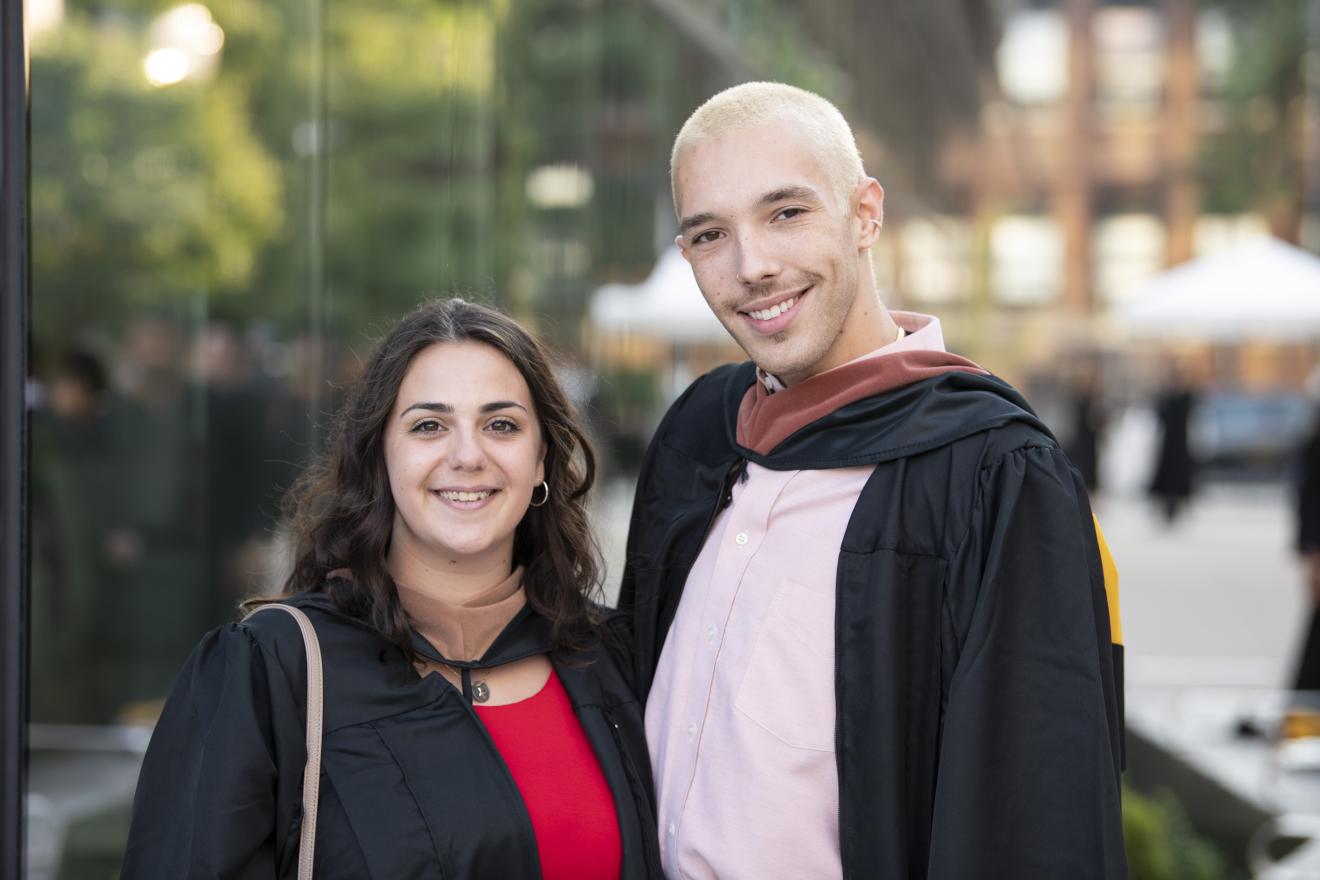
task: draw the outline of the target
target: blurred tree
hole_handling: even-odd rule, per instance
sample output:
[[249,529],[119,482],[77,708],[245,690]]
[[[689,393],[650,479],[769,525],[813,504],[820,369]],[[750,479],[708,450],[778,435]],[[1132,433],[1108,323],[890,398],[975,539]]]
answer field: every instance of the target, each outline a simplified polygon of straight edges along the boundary
[[[931,159],[930,138],[948,116],[964,119],[974,108],[983,32],[961,0],[905,6],[871,28],[872,13],[841,0],[808,12],[777,0],[726,0],[702,8],[676,0],[357,0],[343,5],[229,0],[212,11],[226,38],[214,78],[153,89],[142,72],[153,18],[179,5],[169,0],[69,0],[63,24],[34,47],[34,270],[52,322],[37,329],[50,335],[81,325],[112,330],[127,307],[176,303],[190,312],[275,323],[286,334],[320,328],[352,343],[428,294],[458,293],[503,305],[564,346],[575,347],[588,295],[602,281],[644,277],[670,234],[667,165],[669,143],[687,113],[714,90],[753,75],[802,84],[857,110],[862,125],[888,124],[886,149],[908,142],[911,155]],[[913,73],[911,67],[877,68],[913,54],[913,34],[930,50],[934,33],[952,20],[953,48],[971,55],[942,73],[927,71],[900,89],[868,87]]]
[[304,153],[323,163],[327,318],[333,331],[357,340],[364,328],[407,311],[426,292],[461,292],[484,297],[497,281],[490,238],[496,217],[491,182],[496,161],[493,146],[494,39],[500,12],[484,3],[367,0],[327,10],[324,28],[325,52],[324,116],[303,122]]
[[1202,6],[1222,10],[1229,15],[1235,36],[1231,68],[1220,98],[1224,108],[1222,130],[1204,139],[1200,163],[1205,211],[1215,213],[1258,211],[1266,217],[1274,235],[1295,243],[1299,240],[1303,198],[1301,182],[1304,151],[1305,93],[1304,60],[1307,36],[1305,0],[1201,0]]
[[152,88],[142,69],[148,46],[141,27],[131,27],[121,17],[97,16],[74,7],[60,27],[32,47],[32,157],[33,279],[43,301],[33,332],[44,342],[54,343],[73,326],[115,326],[128,309],[175,304],[204,292],[236,297],[249,291],[262,246],[283,221],[281,182],[276,165],[253,132],[245,90],[223,80]]

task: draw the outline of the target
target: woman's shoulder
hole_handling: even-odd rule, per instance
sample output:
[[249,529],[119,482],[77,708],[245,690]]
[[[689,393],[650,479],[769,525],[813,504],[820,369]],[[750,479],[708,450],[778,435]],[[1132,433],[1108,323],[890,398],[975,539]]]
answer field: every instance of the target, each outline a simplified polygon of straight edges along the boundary
[[[318,640],[379,642],[384,637],[368,623],[339,609],[327,594],[318,592],[305,592],[289,596],[272,598],[249,604],[242,619],[234,624],[266,650],[292,641],[301,643],[303,638],[299,617],[305,618],[311,625]],[[290,614],[289,609],[294,609],[301,614]]]
[[[309,624],[315,640],[312,646],[321,654],[327,673],[334,668],[343,679],[345,671],[361,667],[374,669],[386,665],[406,665],[398,648],[368,622],[354,617],[336,608],[328,595],[317,593],[303,593],[251,606],[242,620],[233,625],[235,634],[249,639],[268,661],[272,660],[282,669],[304,675],[308,643],[298,616],[287,611],[295,608]],[[397,653],[398,664],[387,663]]]

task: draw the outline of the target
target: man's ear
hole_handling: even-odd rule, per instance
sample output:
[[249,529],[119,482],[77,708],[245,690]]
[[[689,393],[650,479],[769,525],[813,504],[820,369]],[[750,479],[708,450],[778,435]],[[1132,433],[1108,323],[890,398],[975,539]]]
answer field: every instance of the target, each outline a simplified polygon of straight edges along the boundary
[[857,246],[861,249],[869,248],[877,241],[884,218],[884,190],[876,179],[868,177],[858,184],[853,197],[853,214],[857,230]]
[[675,237],[674,242],[684,259],[690,261],[690,257],[687,249],[685,245],[684,237],[680,234]]

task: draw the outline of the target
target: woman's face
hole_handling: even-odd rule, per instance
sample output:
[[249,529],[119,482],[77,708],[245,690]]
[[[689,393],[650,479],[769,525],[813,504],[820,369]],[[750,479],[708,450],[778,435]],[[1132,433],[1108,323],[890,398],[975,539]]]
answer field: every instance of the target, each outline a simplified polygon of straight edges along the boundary
[[544,479],[544,448],[541,428],[527,383],[513,363],[494,347],[476,341],[433,344],[414,358],[404,378],[384,432],[385,463],[396,508],[390,555],[401,553],[432,567],[461,565],[465,568],[512,565],[515,530],[527,511],[533,491]]

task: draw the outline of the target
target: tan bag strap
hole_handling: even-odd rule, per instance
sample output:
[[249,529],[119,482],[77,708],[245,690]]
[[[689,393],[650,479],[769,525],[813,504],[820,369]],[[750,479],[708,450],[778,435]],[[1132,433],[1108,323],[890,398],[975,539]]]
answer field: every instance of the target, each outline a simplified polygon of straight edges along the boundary
[[277,609],[287,612],[296,620],[301,631],[306,655],[307,675],[306,718],[306,741],[307,761],[304,769],[302,793],[303,814],[298,857],[298,880],[312,880],[318,802],[323,729],[323,682],[322,659],[318,638],[309,618],[299,609],[286,604],[272,603],[259,606],[247,615],[249,617],[264,610]]

